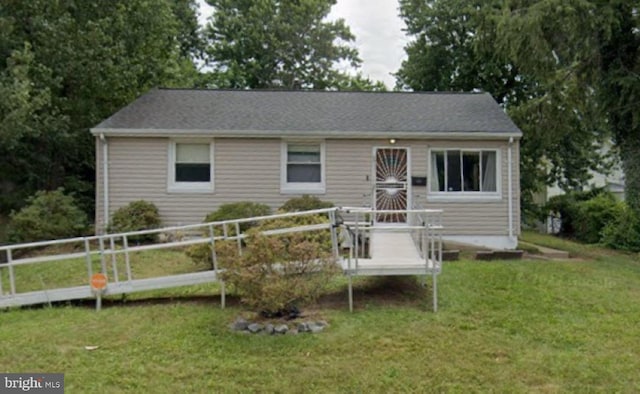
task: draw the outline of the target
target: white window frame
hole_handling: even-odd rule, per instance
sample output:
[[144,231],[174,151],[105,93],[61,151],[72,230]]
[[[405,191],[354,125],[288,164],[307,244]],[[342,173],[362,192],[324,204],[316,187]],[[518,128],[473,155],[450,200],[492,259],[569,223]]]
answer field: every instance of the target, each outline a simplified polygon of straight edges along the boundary
[[[501,148],[475,148],[471,149],[467,148],[451,147],[434,147],[428,149],[427,163],[427,199],[433,202],[437,202],[441,201],[445,202],[466,201],[485,202],[498,201],[502,199],[502,169]],[[432,156],[433,152],[442,152],[444,151],[460,151],[461,153],[468,152],[483,152],[492,151],[496,153],[496,192],[467,191],[431,191],[432,174]]]
[[[280,188],[281,194],[324,194],[326,191],[326,162],[325,157],[326,145],[324,140],[317,140],[283,140],[281,143],[281,160],[280,173],[281,183]],[[288,147],[290,145],[320,145],[321,181],[305,183],[301,182],[287,182]]]
[[[170,193],[214,193],[214,141],[211,139],[170,139],[168,146],[168,179],[167,191]],[[176,182],[176,148],[177,144],[209,144],[210,176],[210,182]]]

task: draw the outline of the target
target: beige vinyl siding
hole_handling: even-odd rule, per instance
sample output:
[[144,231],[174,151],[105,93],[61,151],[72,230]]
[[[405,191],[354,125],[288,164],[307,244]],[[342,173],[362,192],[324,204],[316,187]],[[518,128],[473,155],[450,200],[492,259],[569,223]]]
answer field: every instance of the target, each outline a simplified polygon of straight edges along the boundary
[[[280,140],[220,139],[214,141],[214,193],[168,192],[168,154],[169,138],[109,138],[109,173],[110,213],[130,202],[139,199],[148,200],[157,205],[164,225],[176,225],[202,222],[206,213],[214,210],[222,203],[244,200],[259,202],[274,206],[279,202]],[[101,224],[100,215],[97,222]]]
[[353,206],[360,207],[364,205],[369,206],[371,202],[372,150],[373,142],[361,140],[326,140],[326,194],[320,197],[340,206]]
[[[201,222],[206,214],[216,209],[220,204],[245,200],[263,203],[275,208],[296,194],[282,194],[280,190],[281,152],[281,139],[219,138],[214,139],[214,175],[215,191],[211,193],[167,193],[169,138],[109,138],[109,209],[110,213],[132,201],[144,198],[158,205],[164,225],[175,225]],[[499,148],[501,161],[501,200],[488,202],[428,202],[426,187],[413,187],[412,199],[428,208],[441,208],[445,210],[444,219],[447,235],[508,235],[507,190],[507,141],[456,141],[400,140],[394,147],[410,147],[411,176],[428,176],[428,151],[430,147],[465,148]],[[388,140],[327,139],[326,144],[325,170],[326,178],[326,193],[317,195],[321,199],[331,201],[340,206],[372,206],[372,160],[374,147],[390,147]],[[102,225],[102,150],[98,139],[97,146],[97,192],[96,221],[98,230]],[[514,228],[519,229],[519,197],[517,144],[514,144],[513,166],[514,184]]]
[[215,200],[224,203],[245,200],[262,203],[273,206],[279,202],[280,192],[280,165],[281,145],[280,140],[274,139],[215,139]]

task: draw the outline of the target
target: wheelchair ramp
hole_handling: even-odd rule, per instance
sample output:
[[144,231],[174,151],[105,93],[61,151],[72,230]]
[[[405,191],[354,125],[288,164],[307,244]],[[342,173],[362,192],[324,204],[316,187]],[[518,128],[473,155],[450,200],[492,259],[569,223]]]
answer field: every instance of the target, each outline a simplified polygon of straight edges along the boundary
[[420,275],[431,274],[435,270],[439,272],[439,266],[430,259],[425,260],[416,246],[413,238],[410,233],[380,229],[372,230],[369,239],[370,251],[369,249],[370,258],[363,258],[347,260],[343,261],[343,266],[345,273],[360,276],[375,276]]

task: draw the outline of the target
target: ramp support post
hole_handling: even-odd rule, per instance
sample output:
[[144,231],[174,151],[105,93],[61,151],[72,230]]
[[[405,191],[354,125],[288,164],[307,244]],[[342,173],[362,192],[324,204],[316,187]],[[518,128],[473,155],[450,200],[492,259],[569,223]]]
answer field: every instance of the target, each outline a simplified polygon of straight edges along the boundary
[[437,312],[438,307],[437,292],[437,276],[435,272],[432,275],[433,298],[433,312]]
[[221,300],[221,309],[224,309],[226,305],[226,294],[225,283],[224,281],[220,281]]

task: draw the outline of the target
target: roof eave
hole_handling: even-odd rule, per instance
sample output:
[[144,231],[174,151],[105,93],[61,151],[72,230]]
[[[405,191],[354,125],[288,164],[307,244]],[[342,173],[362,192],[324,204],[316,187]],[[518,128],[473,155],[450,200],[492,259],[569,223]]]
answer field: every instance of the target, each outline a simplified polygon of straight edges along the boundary
[[453,130],[443,131],[341,131],[337,130],[299,131],[291,130],[287,131],[275,130],[217,130],[195,129],[184,130],[168,129],[91,128],[90,132],[94,135],[129,137],[207,137],[230,138],[278,138],[282,137],[331,138],[342,139],[387,138],[391,137],[398,138],[461,139],[505,139],[514,138],[518,139],[522,137],[522,131],[494,131],[490,132],[482,131],[457,131]]

